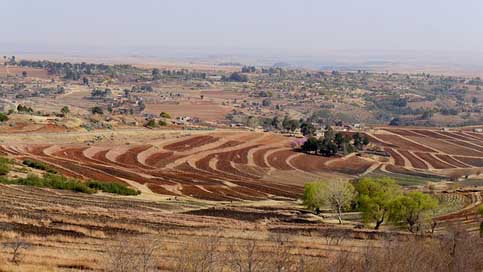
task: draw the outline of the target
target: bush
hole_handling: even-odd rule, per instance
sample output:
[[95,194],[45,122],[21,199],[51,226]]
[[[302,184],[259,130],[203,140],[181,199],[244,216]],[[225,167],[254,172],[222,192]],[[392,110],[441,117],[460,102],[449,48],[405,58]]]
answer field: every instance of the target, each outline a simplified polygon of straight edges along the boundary
[[64,106],[63,108],[62,106],[61,113],[66,114],[70,113],[70,110],[68,106]]
[[164,118],[171,119],[171,118],[170,114],[165,112],[161,112],[160,115],[161,118]]
[[0,176],[3,176],[8,174],[10,170],[10,169],[9,165],[5,164],[0,164]]
[[23,161],[23,164],[27,166],[32,168],[46,171],[49,173],[53,173],[53,174],[57,173],[57,171],[51,168],[43,162],[35,161],[28,159]]
[[11,160],[3,157],[0,157],[0,176],[3,176],[8,174],[10,170],[12,162]]
[[152,119],[148,121],[145,126],[151,128],[152,128],[156,127],[156,123],[154,119]]
[[7,184],[11,184],[55,189],[66,190],[83,193],[92,194],[98,191],[122,195],[140,195],[139,191],[131,189],[124,185],[113,183],[103,183],[93,180],[86,182],[74,179],[70,179],[64,176],[50,173],[46,173],[42,176],[31,174],[25,178],[11,179],[0,177],[0,183]]
[[167,126],[167,122],[163,120],[159,120],[158,125],[161,126]]
[[83,183],[79,181],[71,179],[66,178],[65,176],[46,173],[41,177],[37,175],[31,174],[25,178],[21,178],[13,180],[11,180],[10,184],[16,184],[21,185],[38,187],[64,190],[68,190],[85,193],[91,194],[97,192],[90,188]]
[[4,122],[9,120],[8,116],[4,113],[2,112],[0,112],[0,122]]
[[87,186],[92,189],[99,190],[104,192],[116,194],[121,195],[138,195],[141,193],[137,190],[136,190],[129,188],[124,185],[115,183],[104,183],[96,181],[91,180],[86,183]]
[[104,114],[103,109],[98,106],[96,106],[91,109],[92,114],[97,114],[101,115]]

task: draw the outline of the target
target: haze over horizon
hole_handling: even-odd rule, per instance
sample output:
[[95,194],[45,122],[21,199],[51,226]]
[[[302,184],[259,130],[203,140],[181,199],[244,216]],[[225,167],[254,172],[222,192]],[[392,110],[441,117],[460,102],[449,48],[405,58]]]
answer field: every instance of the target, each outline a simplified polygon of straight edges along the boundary
[[483,2],[475,0],[452,1],[448,0],[408,1],[390,2],[381,0],[359,1],[271,0],[261,1],[249,0],[229,5],[220,0],[198,1],[193,0],[169,1],[142,0],[136,1],[118,1],[112,0],[98,1],[88,0],[80,2],[74,7],[70,1],[50,0],[43,1],[23,0],[2,0],[0,8],[4,12],[0,18],[0,24],[7,27],[0,28],[0,51],[17,52],[83,54],[93,54],[173,56],[204,56],[212,54],[246,56],[262,55],[269,58],[300,57],[304,58],[319,57],[317,61],[340,57],[349,61],[408,60],[409,55],[425,61],[479,65],[483,51],[483,18]]

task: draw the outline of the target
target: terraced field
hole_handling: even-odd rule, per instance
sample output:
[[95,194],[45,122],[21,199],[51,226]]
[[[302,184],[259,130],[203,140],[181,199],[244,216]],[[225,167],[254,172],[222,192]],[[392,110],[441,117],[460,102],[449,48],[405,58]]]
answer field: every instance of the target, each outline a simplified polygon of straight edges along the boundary
[[388,166],[382,168],[392,173],[395,169],[401,173],[401,168],[412,171],[425,172],[432,172],[446,176],[453,176],[457,174],[463,176],[480,174],[483,166],[483,134],[471,133],[463,131],[443,131],[431,129],[386,128],[383,128],[373,133],[369,133],[369,137],[377,140],[372,142],[382,147],[392,158],[388,164],[393,165],[398,167]]
[[31,159],[45,162],[63,174],[79,178],[128,184],[145,193],[154,193],[169,196],[184,196],[213,201],[257,200],[272,199],[294,199],[301,196],[304,182],[324,178],[329,172],[339,177],[351,177],[362,173],[374,164],[374,161],[353,156],[349,157],[326,158],[297,152],[290,148],[291,139],[283,136],[265,133],[242,132],[238,133],[212,133],[188,135],[162,140],[155,140],[142,144],[99,144],[95,145],[75,144],[5,144],[0,147],[2,151],[20,159]]

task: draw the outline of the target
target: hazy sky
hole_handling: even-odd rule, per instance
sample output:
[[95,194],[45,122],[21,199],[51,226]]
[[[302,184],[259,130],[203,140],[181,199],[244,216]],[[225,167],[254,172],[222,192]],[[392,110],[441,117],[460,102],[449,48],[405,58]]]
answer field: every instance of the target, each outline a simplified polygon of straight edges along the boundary
[[452,50],[483,51],[483,0],[269,0],[157,0],[85,0],[79,1],[57,0],[0,0],[0,45],[6,44],[74,46],[80,48],[84,46],[111,48],[136,47],[227,48],[281,49],[304,52],[332,49],[395,50]]

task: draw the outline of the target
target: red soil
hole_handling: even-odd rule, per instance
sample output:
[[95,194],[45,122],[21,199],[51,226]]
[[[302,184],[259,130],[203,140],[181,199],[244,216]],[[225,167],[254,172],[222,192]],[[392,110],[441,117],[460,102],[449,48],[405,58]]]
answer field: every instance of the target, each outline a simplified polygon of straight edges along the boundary
[[123,165],[130,167],[136,167],[145,168],[147,167],[138,161],[137,155],[142,152],[152,147],[151,145],[144,145],[142,146],[134,147],[130,149],[126,152],[116,158],[116,161]]
[[446,163],[445,163],[439,160],[434,157],[429,153],[416,152],[415,154],[425,161],[427,162],[435,168],[438,169],[445,169],[454,168],[456,167]]
[[385,129],[385,130],[393,133],[398,135],[407,136],[417,136],[415,137],[420,136],[420,135],[410,130],[404,129]]
[[393,149],[389,148],[384,148],[384,151],[388,152],[395,161],[395,165],[404,167],[405,165],[405,163],[404,158],[394,151]]
[[219,139],[218,138],[210,136],[197,136],[192,138],[191,138],[178,142],[171,144],[165,146],[164,149],[172,151],[184,152],[192,149],[198,147],[212,143],[217,141]]
[[412,138],[422,144],[424,144],[445,153],[453,155],[472,156],[480,156],[483,154],[480,152],[476,151],[471,148],[467,148],[450,141],[440,139],[425,137],[421,137],[417,138]]
[[201,199],[216,201],[220,201],[237,200],[237,199],[210,192],[205,191],[194,185],[183,185],[181,189],[180,190],[183,194],[184,195],[190,196]]
[[292,150],[283,150],[281,151],[277,151],[269,155],[267,159],[269,164],[274,168],[276,169],[283,170],[295,170],[287,163],[287,159],[292,155],[296,154],[298,153]]
[[450,132],[440,132],[440,133],[450,137],[455,138],[460,140],[472,142],[476,144],[481,144],[481,142],[479,138],[477,138],[460,133]]
[[480,152],[483,152],[483,147],[477,144],[474,144],[459,140],[453,139],[449,140],[446,141],[454,143],[460,146],[462,146],[475,151],[478,152],[480,156],[483,156],[483,153]]
[[[440,134],[434,131],[426,130],[411,130],[414,132],[418,134],[422,134],[424,136],[428,136],[432,138],[443,139],[451,139],[451,138]],[[422,135],[417,135],[420,136]]]
[[468,168],[468,166],[458,161],[452,157],[448,155],[440,154],[436,154],[435,156],[440,159],[444,161],[449,164],[453,165],[457,167],[466,168]]
[[242,142],[236,141],[227,141],[227,142],[220,145],[214,148],[210,149],[211,150],[217,150],[221,149],[234,147],[238,145],[242,144]]
[[175,161],[177,159],[183,157],[181,156],[175,156],[173,152],[159,152],[161,153],[157,153],[150,155],[147,159],[146,157],[145,163],[150,166],[158,168],[162,168],[166,166],[168,164]]
[[163,187],[156,184],[150,184],[152,183],[148,184],[147,183],[147,187],[152,191],[155,193],[156,193],[164,195],[178,196],[178,194],[176,194],[168,190],[167,190]]
[[303,153],[300,153],[300,155],[293,158],[290,162],[294,167],[303,171],[312,172],[322,171],[327,170],[327,166],[323,163],[325,163],[333,159],[331,158],[316,155],[312,155]]
[[268,148],[258,150],[253,153],[253,159],[255,164],[260,167],[268,168],[269,166],[265,161],[265,156],[268,151],[273,149],[275,148],[270,147]]
[[405,150],[398,150],[402,156],[406,157],[414,168],[423,169],[428,169],[428,168],[424,162],[420,159]]
[[367,169],[373,165],[373,163],[358,157],[352,157],[348,159],[340,159],[330,163],[329,169],[333,170],[334,171],[340,172],[351,175],[358,175],[364,173]]
[[477,167],[483,167],[483,159],[481,158],[477,158],[465,157],[455,156],[455,158],[469,165],[471,165]]
[[429,148],[413,142],[407,140],[400,137],[396,135],[382,134],[378,134],[377,137],[386,142],[396,145],[398,149],[411,150],[427,152],[435,152],[435,151]]
[[399,166],[391,165],[390,164],[385,166],[386,170],[393,173],[400,174],[411,175],[412,173],[413,172],[405,168]]

